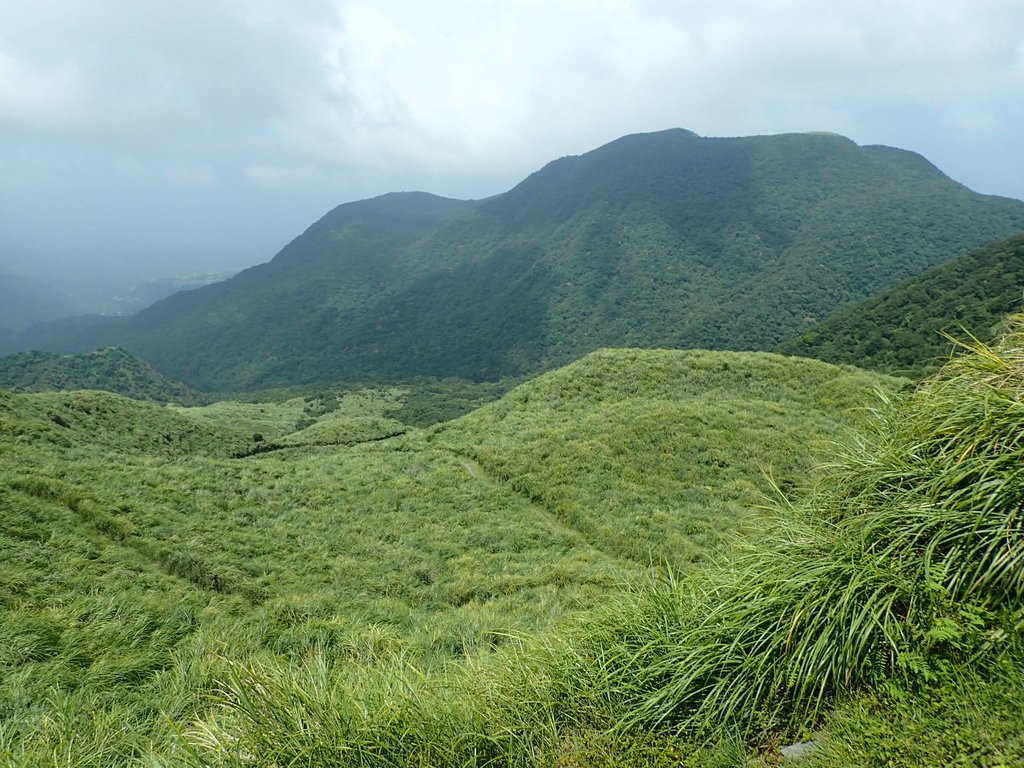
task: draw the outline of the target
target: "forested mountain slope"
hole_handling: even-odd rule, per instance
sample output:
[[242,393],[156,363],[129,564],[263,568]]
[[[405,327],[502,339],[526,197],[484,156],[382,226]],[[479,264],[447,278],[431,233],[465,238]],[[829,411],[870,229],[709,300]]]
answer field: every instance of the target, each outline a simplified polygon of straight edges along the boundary
[[166,403],[171,402],[189,405],[197,403],[197,396],[184,385],[169,380],[143,361],[121,349],[106,348],[80,355],[64,355],[35,351],[0,357],[0,388],[29,392],[79,390],[103,390],[132,398]]
[[873,297],[845,307],[812,328],[778,347],[779,352],[907,375],[917,375],[936,367],[948,358],[953,344],[943,333],[962,338],[968,334],[987,339],[994,337],[1004,318],[1024,306],[1024,239],[1024,234],[997,242],[945,263]]
[[394,194],[337,207],[271,260],[222,283],[173,296],[123,322],[75,335],[62,332],[43,339],[47,348],[65,350],[115,344],[138,354],[169,376],[210,391],[321,381],[391,379],[422,375],[491,380],[553,368],[601,346],[769,349],[839,308],[983,244],[1024,230],[1024,202],[976,194],[952,181],[917,154],[887,147],[860,146],[838,135],[810,134],[714,139],[679,130],[628,136],[583,155],[555,160],[506,193],[478,202],[455,201],[418,193]]

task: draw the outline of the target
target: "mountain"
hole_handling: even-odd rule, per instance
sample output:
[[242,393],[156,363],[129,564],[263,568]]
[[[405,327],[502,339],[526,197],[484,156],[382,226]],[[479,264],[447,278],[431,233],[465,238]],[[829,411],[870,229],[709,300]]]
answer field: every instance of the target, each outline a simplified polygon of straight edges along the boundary
[[106,348],[80,355],[65,355],[36,351],[21,353],[0,358],[0,388],[29,392],[72,390],[98,390],[116,393],[134,399],[189,405],[196,404],[198,398],[185,385],[169,380],[142,360],[119,348]]
[[952,344],[943,333],[962,338],[968,333],[984,340],[993,338],[1007,315],[1020,309],[1024,300],[1024,234],[997,242],[952,260],[905,281],[878,295],[843,308],[814,327],[777,347],[779,352],[858,366],[886,372],[920,375],[936,367],[949,357]]
[[837,309],[984,244],[1024,230],[1024,202],[979,195],[950,180],[918,154],[888,147],[862,146],[832,133],[708,139],[678,129],[624,137],[584,155],[557,159],[506,193],[480,201],[456,201],[419,193],[392,194],[335,208],[268,262],[218,284],[177,294],[132,317],[82,333],[52,332],[39,347],[76,352],[100,345],[123,346],[177,379],[206,390],[250,389],[284,384],[442,376],[488,381],[556,367],[596,348],[614,346],[768,349],[798,334]]
[[71,299],[52,287],[34,279],[13,273],[0,272],[0,351],[6,348],[17,333],[34,324],[81,313],[83,309]]

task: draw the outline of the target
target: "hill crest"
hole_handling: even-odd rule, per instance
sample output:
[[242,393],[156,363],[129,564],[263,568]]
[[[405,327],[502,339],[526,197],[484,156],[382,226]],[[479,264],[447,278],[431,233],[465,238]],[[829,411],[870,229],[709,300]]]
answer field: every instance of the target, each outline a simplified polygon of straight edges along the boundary
[[190,405],[197,403],[199,399],[186,385],[169,380],[147,363],[122,349],[110,347],[79,355],[61,355],[38,351],[19,353],[0,358],[0,387],[23,392],[34,392],[84,390],[100,390],[139,400]]

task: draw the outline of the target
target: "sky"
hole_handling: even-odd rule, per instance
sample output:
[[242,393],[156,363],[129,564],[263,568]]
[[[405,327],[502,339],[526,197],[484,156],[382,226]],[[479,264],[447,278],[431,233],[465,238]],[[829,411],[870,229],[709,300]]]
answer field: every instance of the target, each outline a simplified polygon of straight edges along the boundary
[[997,0],[376,0],[0,0],[0,270],[19,271],[82,294],[152,277],[232,270],[264,262],[337,204],[398,190],[420,190],[463,199],[497,195],[556,157],[585,152],[625,134],[683,127],[705,136],[735,136],[823,130],[844,134],[860,144],[886,144],[919,152],[954,179],[979,192],[1024,199],[1024,1]]

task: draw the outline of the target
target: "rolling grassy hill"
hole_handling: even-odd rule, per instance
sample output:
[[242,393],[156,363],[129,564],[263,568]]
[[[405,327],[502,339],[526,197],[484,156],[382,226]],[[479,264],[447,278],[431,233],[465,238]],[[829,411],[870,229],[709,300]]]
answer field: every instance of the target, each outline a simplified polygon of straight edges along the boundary
[[428,438],[432,444],[446,444],[478,463],[489,476],[501,478],[578,530],[583,531],[604,550],[640,563],[664,561],[679,566],[706,558],[748,523],[747,512],[771,492],[766,476],[786,490],[800,485],[809,472],[811,457],[825,455],[828,442],[836,439],[836,414],[855,419],[849,405],[883,380],[872,382],[861,370],[798,362],[769,354],[686,351],[604,350],[520,386],[500,400],[455,421],[435,427]]
[[[730,549],[734,538],[756,529],[771,485],[763,469],[792,491],[804,487],[809,468],[825,445],[859,421],[875,387],[892,390],[899,382],[856,370],[763,354],[606,350],[517,388],[503,399],[459,420],[419,430],[385,417],[397,394],[387,389],[350,394],[314,423],[295,431],[317,404],[297,400],[279,404],[219,404],[205,408],[168,408],[98,392],[0,394],[0,756],[10,765],[51,765],[55,755],[75,766],[172,765],[200,759],[185,746],[203,744],[229,680],[263,666],[294,665],[294,680],[305,680],[304,665],[324,655],[347,669],[336,684],[366,691],[384,702],[410,679],[389,678],[386,669],[443,680],[444,670],[508,652],[622,596],[661,562],[686,573]],[[275,449],[252,454],[255,430]]]
[[[368,670],[317,651],[301,662],[272,661],[236,666],[210,713],[188,733],[199,766],[234,766],[247,760],[259,764],[489,766],[771,767],[784,762],[786,740],[811,740],[801,764],[813,768],[943,765],[1011,766],[1024,762],[1021,716],[1024,647],[1024,530],[1020,518],[1020,403],[1024,317],[1015,317],[995,347],[977,345],[922,384],[885,397],[856,436],[836,446],[818,487],[765,508],[754,535],[740,538],[715,563],[682,572],[669,568],[658,580],[605,600],[605,608],[579,615],[560,627],[430,674],[397,657]],[[514,417],[496,405],[480,418],[493,425]],[[624,390],[605,370],[613,386],[597,400],[616,402]],[[721,370],[721,360],[706,359],[704,369]],[[529,394],[550,396],[559,390],[541,387]]]
[[1024,236],[1016,236],[989,245],[940,265],[875,296],[841,309],[817,325],[777,348],[783,354],[798,355],[904,375],[921,375],[939,366],[949,357],[952,345],[944,333],[962,339],[971,334],[983,339],[995,338],[1007,315],[1019,310],[1024,302]]
[[22,344],[60,351],[84,351],[99,345],[122,345],[174,378],[208,391],[226,391],[319,382],[397,381],[424,375],[490,382],[557,367],[603,346],[769,349],[843,306],[984,244],[1024,230],[1024,202],[978,195],[955,183],[917,154],[886,147],[863,147],[836,135],[810,134],[718,139],[673,130],[625,137],[584,155],[557,159],[507,192],[481,201],[456,201],[419,193],[392,194],[335,208],[272,259],[227,281],[170,297],[133,317],[77,331],[60,324],[23,339]]

